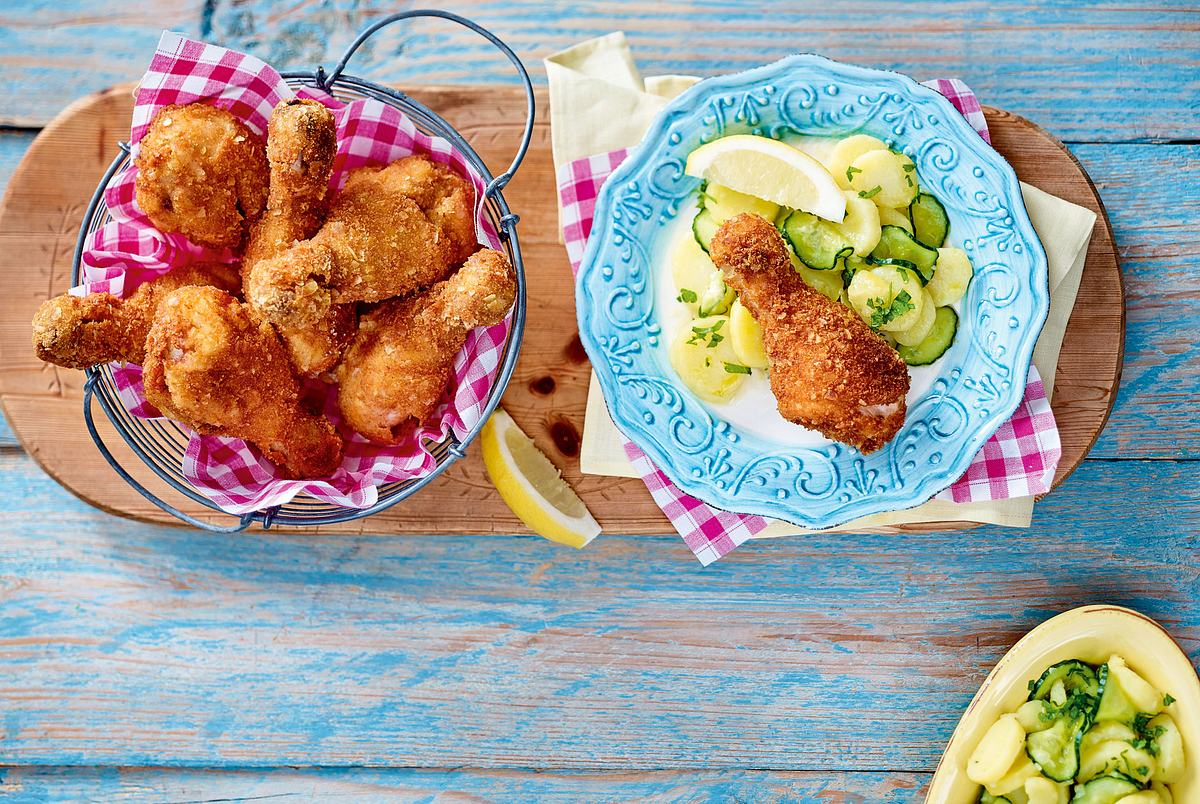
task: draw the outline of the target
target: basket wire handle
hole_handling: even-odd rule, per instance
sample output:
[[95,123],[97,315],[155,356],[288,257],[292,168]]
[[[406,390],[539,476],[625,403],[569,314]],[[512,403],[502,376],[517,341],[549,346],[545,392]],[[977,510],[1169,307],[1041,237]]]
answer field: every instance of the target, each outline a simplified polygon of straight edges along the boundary
[[112,454],[95,426],[92,411],[92,405],[97,377],[93,376],[85,383],[83,404],[85,423],[89,433],[106,460],[110,465],[130,486],[151,503],[185,523],[197,528],[218,533],[237,533],[245,530],[253,520],[253,514],[245,514],[239,519],[237,524],[226,526],[217,525],[197,519],[181,511],[159,498],[143,486],[128,473]]
[[526,98],[526,122],[520,145],[508,169],[494,179],[485,189],[484,196],[491,197],[503,189],[511,179],[521,164],[531,142],[535,112],[535,103],[533,87],[525,66],[512,50],[492,32],[473,21],[451,12],[432,9],[415,9],[386,16],[367,28],[351,43],[338,63],[328,75],[318,72],[317,81],[325,91],[338,79],[354,54],[364,42],[382,28],[402,20],[424,17],[440,18],[456,23],[476,32],[489,41],[506,56],[516,69],[522,82]]

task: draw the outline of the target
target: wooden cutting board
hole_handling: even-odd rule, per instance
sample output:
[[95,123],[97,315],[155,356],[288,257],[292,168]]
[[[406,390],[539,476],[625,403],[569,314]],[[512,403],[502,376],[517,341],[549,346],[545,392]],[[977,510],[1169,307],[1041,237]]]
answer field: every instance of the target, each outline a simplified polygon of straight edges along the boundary
[[[68,289],[77,230],[95,186],[117,151],[117,140],[127,138],[133,99],[127,86],[85,97],[67,108],[39,135],[11,179],[0,208],[0,403],[23,446],[52,477],[86,502],[116,514],[159,523],[177,523],[123,483],[102,458],[85,431],[81,413],[83,373],[43,364],[34,357],[30,341],[30,319],[42,300]],[[502,404],[562,470],[608,533],[665,533],[673,531],[640,480],[580,475],[578,459],[590,368],[576,331],[571,271],[558,238],[555,183],[545,91],[539,92],[539,118],[528,157],[505,193],[512,209],[520,215],[519,235],[529,282],[528,323],[520,360]],[[1061,432],[1064,453],[1056,477],[1056,485],[1079,465],[1104,425],[1112,405],[1121,372],[1124,330],[1123,288],[1110,226],[1093,184],[1065,147],[1043,130],[1016,115],[985,108],[994,143],[1025,182],[1098,212],[1079,295],[1060,357],[1053,406]],[[327,528],[338,531],[398,534],[505,533],[526,532],[490,486],[476,447],[416,496],[370,518]],[[523,97],[517,88],[458,87],[405,90],[456,125],[496,173],[509,163],[522,129]],[[187,512],[214,521],[229,522],[181,496],[159,480],[127,449],[99,410],[98,427],[120,460],[140,482]],[[923,531],[961,526],[961,522],[903,527]]]

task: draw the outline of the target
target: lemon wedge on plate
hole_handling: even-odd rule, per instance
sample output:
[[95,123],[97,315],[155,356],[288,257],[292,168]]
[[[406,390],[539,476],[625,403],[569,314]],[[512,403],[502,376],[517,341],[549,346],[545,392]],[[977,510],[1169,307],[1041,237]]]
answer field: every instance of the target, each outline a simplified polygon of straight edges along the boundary
[[482,454],[486,470],[493,484],[509,508],[532,530],[546,539],[582,549],[602,530],[582,501],[562,478],[559,471],[504,410],[498,408],[481,431]]
[[777,140],[753,135],[732,135],[715,140],[692,151],[685,166],[686,174],[720,184],[733,190],[795,209],[802,210],[835,222],[842,222],[846,211],[846,198],[833,177],[821,163],[796,148]]

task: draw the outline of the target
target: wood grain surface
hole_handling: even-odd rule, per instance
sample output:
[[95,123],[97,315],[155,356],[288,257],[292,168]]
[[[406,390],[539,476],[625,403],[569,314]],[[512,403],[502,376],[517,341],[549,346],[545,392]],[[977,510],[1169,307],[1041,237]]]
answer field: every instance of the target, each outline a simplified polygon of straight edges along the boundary
[[291,533],[225,536],[113,520],[81,502],[62,500],[50,530],[42,502],[55,484],[33,466],[8,461],[0,469],[16,490],[4,528],[6,562],[21,572],[6,579],[0,620],[0,749],[5,763],[265,767],[285,765],[629,770],[735,768],[917,772],[931,770],[958,717],[992,664],[1020,635],[1055,613],[1092,601],[1128,605],[1164,622],[1195,662],[1200,659],[1200,585],[1194,557],[1200,542],[1200,468],[1193,463],[1089,461],[1036,509],[1032,531],[980,528],[965,535],[848,536],[833,534],[752,543],[702,570],[675,536],[603,537],[579,553],[531,537],[442,539]]
[[[117,479],[80,424],[83,373],[40,363],[29,348],[28,323],[39,302],[68,288],[74,237],[93,186],[115,154],[114,142],[129,119],[132,103],[128,87],[95,94],[68,109],[42,133],[11,180],[0,213],[0,403],[21,443],[47,472],[78,496],[109,512],[170,525],[175,521]],[[590,368],[577,335],[572,278],[564,250],[558,243],[556,197],[548,121],[543,114],[526,160],[505,195],[521,219],[520,232],[529,285],[528,325],[520,359],[502,404],[562,470],[608,533],[671,533],[672,528],[639,480],[582,475],[578,460]],[[1066,148],[1024,118],[988,108],[987,116],[994,143],[1026,182],[1098,212],[1080,289],[1083,303],[1072,316],[1060,358],[1053,404],[1064,448],[1056,484],[1078,466],[1106,423],[1121,372],[1124,318],[1123,293],[1111,230],[1092,184]],[[492,490],[476,446],[468,455],[416,496],[364,523],[360,521],[325,528],[340,532],[437,533],[512,533],[526,530]],[[525,101],[519,88],[407,89],[413,96],[454,122],[490,165],[505,165],[520,138]],[[142,483],[185,511],[218,522],[221,518],[169,488],[142,465],[105,420],[100,427],[107,443]],[[926,530],[953,524],[906,526],[900,530]],[[548,105],[545,93],[538,93],[542,110]]]
[[[430,5],[462,13],[491,28],[534,67],[545,55],[594,35],[625,29],[645,72],[713,75],[748,68],[797,52],[816,52],[860,65],[897,69],[920,80],[942,76],[961,77],[991,104],[1037,121],[1063,139],[1103,142],[1191,138],[1195,135],[1195,57],[1200,9],[1184,0],[1074,0],[1035,4],[1014,0],[891,3],[844,0],[797,4],[719,0],[650,3],[603,0],[444,0]],[[380,15],[424,4],[389,0],[286,1],[266,0],[147,0],[115,6],[95,0],[33,0],[0,7],[1,63],[8,80],[0,105],[0,122],[43,126],[71,99],[139,76],[164,27],[252,52],[283,68],[333,65],[356,34]],[[356,58],[355,72],[378,80],[419,84],[516,82],[509,67],[479,37],[441,22],[422,21],[386,31]]]
[[914,800],[926,782],[925,774],[864,772],[860,773],[738,770],[610,772],[579,771],[567,772],[517,770],[347,769],[213,770],[73,767],[0,770],[0,794],[21,801],[78,800],[113,802],[146,801],[193,803],[271,799],[357,802],[363,804],[402,801],[512,801],[535,802],[628,801],[800,801],[827,804],[896,804]]
[[[0,428],[0,797],[7,801],[198,801],[284,798],[301,801],[760,800],[836,803],[916,802],[953,723],[991,665],[1023,632],[1059,611],[1085,603],[1120,602],[1159,618],[1200,662],[1200,480],[1195,459],[1200,456],[1200,293],[1200,124],[1196,104],[1200,8],[1180,1],[819,3],[442,0],[437,4],[479,19],[511,42],[541,82],[540,56],[586,38],[623,28],[645,72],[721,73],[804,49],[927,78],[962,77],[987,102],[1034,120],[1066,143],[1094,180],[1112,221],[1127,292],[1126,364],[1115,410],[1090,459],[1037,507],[1031,529],[895,536],[825,536],[749,544],[703,571],[674,536],[602,537],[581,554],[526,538],[432,539],[279,532],[219,538],[108,517],[64,491]],[[284,65],[330,64],[367,19],[410,5],[389,0],[141,0],[31,0],[0,4],[0,60],[8,80],[0,107],[0,127],[0,182],[8,178],[39,129],[74,98],[138,78],[163,27],[231,44]],[[364,52],[355,69],[387,83],[513,83],[508,66],[471,38],[435,23],[421,23]],[[68,155],[86,170],[94,142]]]

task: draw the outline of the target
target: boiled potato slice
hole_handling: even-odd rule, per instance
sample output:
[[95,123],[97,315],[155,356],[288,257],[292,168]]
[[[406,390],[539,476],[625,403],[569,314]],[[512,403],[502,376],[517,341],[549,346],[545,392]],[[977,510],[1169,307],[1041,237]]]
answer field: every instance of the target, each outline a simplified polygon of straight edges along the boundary
[[671,255],[671,267],[674,284],[680,294],[679,298],[695,313],[701,296],[710,285],[717,270],[709,256],[689,233],[689,236],[680,237]]
[[1146,790],[1137,793],[1122,797],[1115,802],[1115,804],[1163,804],[1163,801],[1155,790]]
[[1141,712],[1156,714],[1163,709],[1163,695],[1146,681],[1135,671],[1128,667],[1125,661],[1122,657],[1115,655],[1109,659],[1108,666],[1110,680],[1115,678],[1121,689],[1132,704]]
[[860,198],[853,191],[846,191],[846,215],[839,227],[846,239],[854,248],[855,255],[865,256],[871,253],[878,243],[881,235],[881,225],[878,207],[870,201]]
[[726,364],[741,365],[730,343],[730,325],[728,316],[712,316],[694,320],[682,327],[672,343],[669,355],[672,366],[689,389],[702,399],[712,402],[720,402],[728,399],[737,391],[746,375],[728,372]]
[[890,225],[897,226],[912,234],[912,226],[907,214],[907,210],[895,209],[897,208],[879,206],[878,210],[881,226],[886,225]]
[[751,314],[739,301],[734,301],[730,311],[731,343],[740,363],[751,368],[766,369],[769,365],[763,344],[761,328]]
[[1015,713],[1020,723],[1027,733],[1031,733],[1048,729],[1054,722],[1053,717],[1043,718],[1043,713],[1053,713],[1052,709],[1046,702],[1039,700],[1025,702]]
[[814,270],[803,264],[795,254],[789,251],[789,257],[793,266],[804,282],[831,300],[837,301],[843,291],[843,284],[841,270]]
[[888,278],[872,270],[860,270],[854,276],[847,288],[846,298],[850,305],[864,321],[869,321],[878,303],[890,303],[892,296],[891,284]]
[[969,257],[963,249],[948,247],[938,248],[938,257],[934,271],[934,275],[926,287],[937,306],[945,306],[955,303],[964,295],[973,275],[973,267]]
[[1121,722],[1109,720],[1102,720],[1096,722],[1083,736],[1081,742],[1081,750],[1087,750],[1097,743],[1110,740],[1120,740],[1131,742],[1136,739],[1136,735],[1130,727]]
[[779,204],[733,190],[725,186],[710,182],[704,191],[709,197],[705,206],[713,212],[714,220],[719,224],[741,213],[754,213],[773,222],[780,209]]
[[892,333],[897,343],[906,346],[915,346],[924,341],[932,329],[936,318],[936,307],[925,288],[920,291],[925,297],[921,305],[921,314],[917,322],[907,329]]
[[1057,783],[1040,775],[1028,779],[1025,783],[1025,792],[1028,797],[1029,804],[1068,804],[1070,796],[1070,788],[1069,784]]
[[1123,740],[1106,740],[1092,744],[1087,750],[1080,749],[1080,763],[1077,778],[1079,782],[1086,782],[1098,776],[1118,771],[1141,783],[1145,783],[1156,770],[1156,760],[1148,752],[1135,748]]
[[1165,784],[1174,784],[1182,779],[1186,764],[1182,735],[1174,720],[1168,714],[1161,714],[1149,721],[1149,727],[1152,731],[1160,727],[1164,730],[1157,738],[1158,752],[1157,756],[1158,766],[1155,779]]
[[907,294],[911,309],[883,324],[880,329],[893,333],[908,329],[919,321],[923,312],[924,302],[929,297],[925,293],[915,272],[897,266],[888,265],[875,268],[870,272],[885,278],[889,282],[891,289],[891,297],[889,303],[903,292]]
[[1161,782],[1156,781],[1151,784],[1151,789],[1158,794],[1164,804],[1173,804],[1174,799],[1170,790]]
[[850,168],[850,189],[881,207],[907,207],[918,193],[918,186],[914,165],[907,156],[890,151],[875,150],[867,152],[855,159]]
[[832,148],[827,161],[827,167],[837,183],[844,189],[850,189],[851,185],[847,173],[847,169],[857,158],[870,151],[881,150],[885,151],[889,148],[886,143],[879,139],[865,134],[856,134],[841,140]]
[[986,786],[994,784],[1002,779],[1020,756],[1024,755],[1025,733],[1015,715],[1008,714],[1000,717],[985,733],[969,759],[967,765],[967,775],[973,782]]
[[1032,778],[1042,775],[1040,769],[1023,750],[1002,778],[986,787],[989,793],[995,796],[1004,796],[1015,791],[1024,792],[1025,783]]

